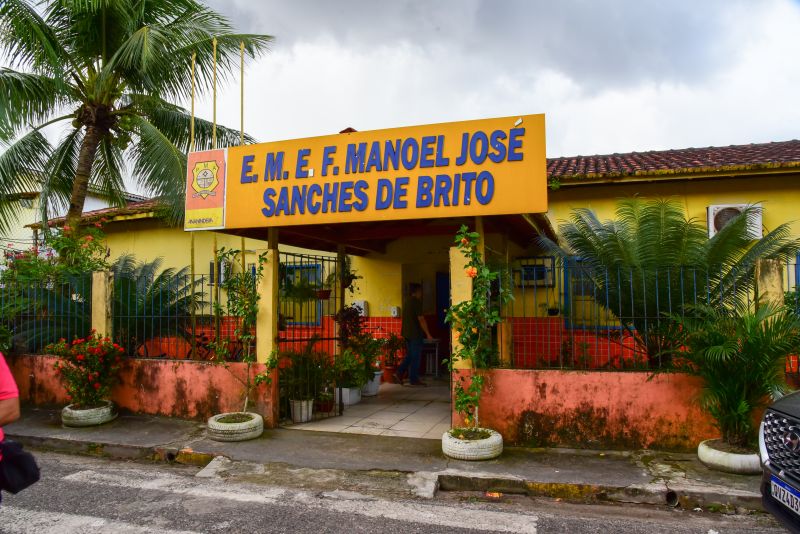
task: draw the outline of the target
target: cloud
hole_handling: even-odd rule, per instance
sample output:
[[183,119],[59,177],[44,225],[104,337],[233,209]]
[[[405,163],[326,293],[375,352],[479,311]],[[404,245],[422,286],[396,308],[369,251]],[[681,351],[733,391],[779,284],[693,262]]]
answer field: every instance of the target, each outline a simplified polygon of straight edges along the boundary
[[[800,76],[789,60],[800,56],[800,9],[796,3],[780,0],[752,3],[611,2],[595,3],[438,2],[433,4],[418,2],[283,2],[256,9],[239,0],[230,14],[248,30],[275,33],[278,38],[271,53],[248,67],[245,82],[246,129],[263,141],[328,134],[350,126],[360,130],[487,117],[544,112],[547,116],[548,156],[553,156],[760,142],[797,137],[800,109],[794,102]],[[221,122],[238,125],[239,109],[238,86],[223,90],[218,109]],[[210,117],[210,101],[200,103],[200,114]]]

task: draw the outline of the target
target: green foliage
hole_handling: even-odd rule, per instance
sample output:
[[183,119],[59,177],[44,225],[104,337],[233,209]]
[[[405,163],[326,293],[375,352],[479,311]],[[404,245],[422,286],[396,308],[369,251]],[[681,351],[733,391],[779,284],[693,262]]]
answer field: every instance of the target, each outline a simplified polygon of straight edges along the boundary
[[[500,293],[492,299],[492,284],[500,277],[499,273],[486,266],[478,247],[481,236],[476,232],[470,232],[466,226],[462,226],[456,236],[455,243],[465,258],[465,276],[472,278],[472,290],[471,299],[452,305],[446,314],[446,320],[455,332],[457,343],[449,363],[452,372],[455,361],[469,361],[473,370],[472,376],[467,379],[462,376],[455,385],[455,407],[457,412],[462,415],[468,425],[478,426],[478,410],[485,376],[479,371],[490,367],[498,361],[498,352],[493,336],[494,327],[501,322],[500,310],[503,304],[512,297],[501,283]],[[469,384],[465,388],[464,383],[468,380]]]
[[[171,102],[188,101],[191,95],[190,73],[194,56],[198,97],[212,89],[213,39],[217,42],[217,77],[223,82],[239,71],[240,43],[244,43],[245,54],[252,59],[265,52],[271,39],[268,35],[237,34],[225,17],[194,0],[170,0],[97,2],[4,0],[0,5],[0,51],[10,67],[0,69],[0,142],[7,147],[0,156],[0,230],[6,230],[19,213],[19,204],[6,199],[21,191],[42,191],[42,218],[50,205],[69,206],[68,223],[80,218],[88,183],[107,193],[118,205],[124,205],[122,176],[130,174],[142,189],[163,200],[175,220],[181,217],[189,136],[190,113]],[[212,149],[212,123],[195,119],[195,150]],[[39,131],[46,125],[64,122],[71,127],[54,148]],[[239,131],[217,126],[217,146],[239,145]]]
[[312,337],[301,350],[297,351],[288,350],[279,352],[279,358],[287,360],[289,364],[279,369],[280,376],[279,383],[281,388],[285,390],[285,397],[294,400],[311,400],[317,397],[319,392],[324,391],[332,385],[333,379],[333,366],[331,356],[323,352],[315,351],[314,347],[319,341],[319,337]]
[[[258,255],[255,272],[244,270],[234,271],[232,268],[245,252],[240,250],[223,248],[218,251],[216,260],[218,264],[232,266],[220,287],[227,295],[225,307],[216,302],[215,316],[219,317],[223,313],[241,319],[233,334],[243,347],[242,360],[246,365],[245,379],[241,380],[236,374],[232,374],[244,386],[244,406],[242,411],[246,413],[253,388],[262,383],[271,383],[270,374],[277,366],[276,355],[271,355],[268,361],[267,369],[253,377],[251,373],[252,364],[256,362],[255,345],[255,329],[258,317],[258,309],[261,296],[258,289],[264,274],[264,266],[267,262],[266,251]],[[210,344],[216,357],[216,362],[227,367],[229,363],[225,360],[228,350],[228,341],[218,338]]]
[[733,308],[702,306],[694,308],[690,317],[674,315],[670,317],[678,326],[678,342],[682,347],[674,352],[674,365],[677,370],[701,377],[704,383],[701,405],[715,420],[726,442],[735,446],[753,446],[756,438],[756,428],[753,421],[754,411],[787,391],[785,380],[785,358],[800,349],[800,319],[786,308],[764,305],[755,310],[739,304]]
[[724,301],[732,303],[744,299],[753,289],[753,272],[756,259],[775,258],[788,261],[795,256],[800,246],[800,241],[792,238],[789,224],[782,224],[756,241],[748,236],[748,224],[756,215],[756,208],[748,208],[711,238],[707,238],[707,228],[703,222],[686,216],[683,204],[678,199],[660,199],[646,200],[630,198],[618,201],[615,220],[601,222],[592,210],[584,208],[573,210],[569,220],[560,225],[559,230],[566,247],[562,248],[544,237],[541,244],[569,265],[573,258],[579,258],[596,290],[595,298],[618,318],[644,348],[651,365],[665,364],[675,347],[674,323],[664,315],[665,310],[674,312],[687,305]]
[[404,338],[394,333],[392,333],[384,342],[384,365],[393,367],[397,366],[398,358],[398,353],[406,348],[406,342]]
[[[156,338],[173,336],[186,337],[192,310],[201,305],[200,294],[195,290],[201,281],[192,281],[187,267],[178,270],[173,268],[162,269],[163,260],[159,258],[150,262],[137,262],[133,255],[123,255],[115,261],[111,268],[113,275],[113,325],[114,337],[122,344],[126,354],[132,357],[148,355],[144,351],[146,341]],[[168,318],[168,320],[153,320],[153,317]]]
[[85,338],[76,338],[71,342],[62,339],[46,348],[48,352],[60,358],[54,365],[60,380],[67,390],[71,402],[79,408],[90,408],[100,406],[102,401],[110,396],[112,387],[117,381],[123,349],[107,337],[102,337],[93,331]]
[[7,326],[0,323],[0,352],[8,354],[13,348],[13,333]]
[[336,357],[334,364],[335,374],[337,386],[348,388],[361,388],[366,384],[369,378],[366,373],[367,368],[363,358],[351,348],[346,348],[341,354]]

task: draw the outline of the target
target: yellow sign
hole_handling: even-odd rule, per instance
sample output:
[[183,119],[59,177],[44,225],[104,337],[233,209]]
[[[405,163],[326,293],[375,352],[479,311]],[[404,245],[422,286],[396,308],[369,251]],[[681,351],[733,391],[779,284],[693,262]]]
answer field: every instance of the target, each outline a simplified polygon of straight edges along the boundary
[[[226,171],[218,179],[226,178],[224,227],[228,229],[334,223],[547,212],[547,193],[544,114],[509,117],[349,133],[227,148]],[[212,183],[217,174],[211,167],[196,167],[191,164],[215,160],[199,152],[190,155],[190,168],[197,169],[197,187],[192,183],[193,195],[213,194]]]

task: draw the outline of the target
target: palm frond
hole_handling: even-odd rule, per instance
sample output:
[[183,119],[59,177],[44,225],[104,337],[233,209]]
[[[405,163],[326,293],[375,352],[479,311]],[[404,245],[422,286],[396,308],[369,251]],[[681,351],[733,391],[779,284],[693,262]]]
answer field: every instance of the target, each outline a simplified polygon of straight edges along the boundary
[[71,59],[52,29],[29,3],[23,0],[4,0],[0,5],[0,53],[6,57],[10,66],[15,67],[30,67],[36,72],[52,76],[56,80],[63,79],[63,74],[71,63]]
[[97,157],[92,169],[91,184],[107,198],[113,206],[122,207],[126,205],[124,177],[125,169],[122,151],[115,145],[109,136],[104,136],[98,148]]
[[0,156],[0,231],[11,231],[22,204],[16,201],[16,195],[20,193],[39,191],[39,177],[43,174],[51,147],[39,130],[33,130],[25,135],[9,146]]
[[50,231],[46,222],[54,213],[63,211],[68,205],[78,160],[79,152],[83,137],[83,130],[75,128],[66,133],[48,158],[43,175],[39,207],[40,211],[40,219],[43,224],[43,229],[46,234]]
[[8,140],[14,137],[21,128],[35,126],[48,121],[54,113],[73,100],[70,94],[64,91],[63,86],[50,77],[36,74],[19,72],[12,69],[0,68],[0,139]]

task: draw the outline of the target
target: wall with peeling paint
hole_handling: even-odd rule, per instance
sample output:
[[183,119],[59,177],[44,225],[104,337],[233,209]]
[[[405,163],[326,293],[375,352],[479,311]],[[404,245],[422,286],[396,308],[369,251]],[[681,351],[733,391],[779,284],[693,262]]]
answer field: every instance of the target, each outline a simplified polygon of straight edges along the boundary
[[597,449],[633,449],[648,448],[668,450],[694,450],[701,440],[719,436],[710,417],[700,410],[696,402],[701,389],[700,381],[694,377],[678,374],[662,374],[649,379],[651,375],[643,372],[583,372],[579,371],[498,369],[488,371],[479,414],[481,425],[500,431],[507,443],[535,447],[556,446]]
[[[242,410],[244,388],[236,378],[245,378],[245,363],[230,363],[227,368],[205,362],[149,360],[129,360],[124,363],[120,375],[120,383],[113,389],[112,400],[121,408],[133,412],[191,419],[205,419],[217,413]],[[20,399],[39,405],[49,405],[62,406],[67,404],[66,392],[56,376],[53,365],[58,359],[52,356],[23,355],[6,357],[20,390]],[[277,388],[262,384],[254,390],[255,409],[251,404],[251,409],[262,415],[266,426],[273,427],[277,425]],[[252,376],[263,370],[264,365],[254,365],[251,369]],[[273,376],[273,385],[277,379]]]

